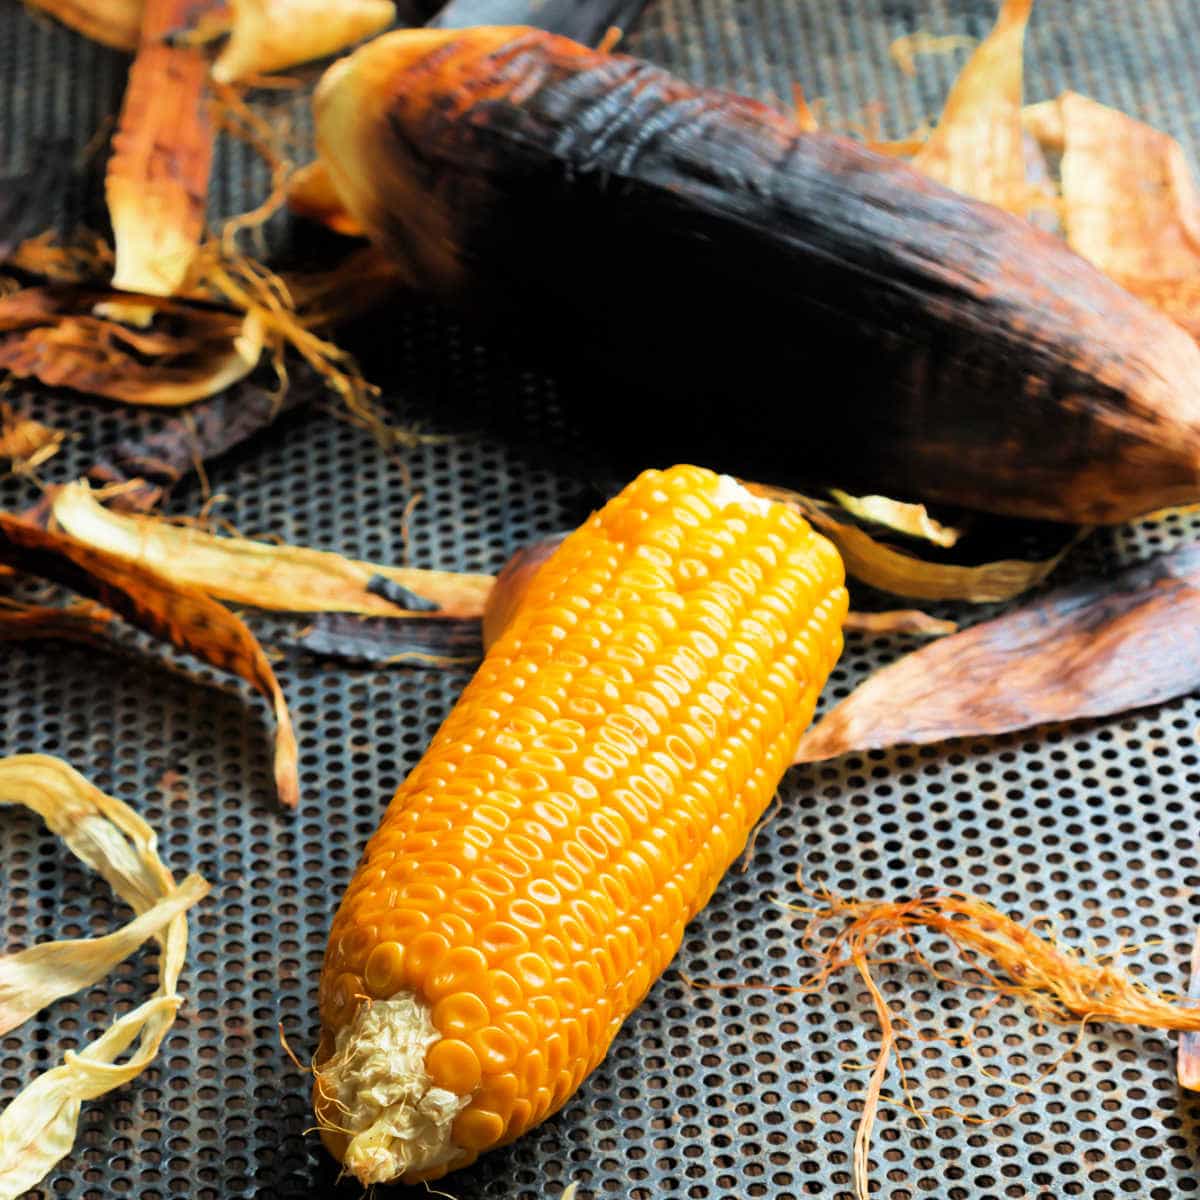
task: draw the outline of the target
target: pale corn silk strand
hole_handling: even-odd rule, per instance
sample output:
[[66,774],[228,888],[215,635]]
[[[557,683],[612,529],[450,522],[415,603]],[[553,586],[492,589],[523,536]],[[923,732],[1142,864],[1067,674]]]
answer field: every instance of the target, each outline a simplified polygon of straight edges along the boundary
[[[115,1020],[105,1032],[79,1052],[66,1051],[62,1063],[36,1078],[0,1112],[0,1200],[15,1200],[34,1187],[74,1146],[81,1104],[132,1080],[152,1061],[182,1002],[176,990],[187,947],[186,910],[208,892],[208,883],[193,873],[178,886],[158,855],[156,833],[125,804],[99,791],[67,764],[47,755],[22,755],[0,759],[0,805],[17,804],[35,811],[80,860],[100,874],[137,915],[126,926],[104,937],[40,945],[0,958],[0,1033],[8,1032],[46,1005],[95,982],[152,936],[160,947],[160,983],[154,994],[136,1009]],[[123,1062],[116,1061],[133,1045],[133,1053]]]

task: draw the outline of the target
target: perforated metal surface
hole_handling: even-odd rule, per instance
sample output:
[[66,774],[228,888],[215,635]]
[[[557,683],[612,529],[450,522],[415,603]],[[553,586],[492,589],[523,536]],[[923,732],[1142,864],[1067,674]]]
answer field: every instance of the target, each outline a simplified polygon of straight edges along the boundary
[[[1197,702],[1190,697],[1138,715],[920,750],[869,754],[791,772],[745,872],[735,868],[603,1065],[562,1113],[531,1136],[443,1184],[462,1200],[553,1196],[571,1179],[598,1197],[849,1197],[852,1133],[878,1033],[858,981],[837,977],[821,995],[692,988],[683,981],[796,983],[811,966],[799,946],[800,921],[770,901],[797,897],[796,871],[848,895],[901,896],[929,883],[972,889],[1023,920],[1053,915],[1063,938],[1104,948],[1137,944],[1129,959],[1160,987],[1180,987],[1197,911]],[[279,669],[301,735],[303,803],[298,817],[273,805],[265,709],[250,692],[185,658],[165,668],[137,642],[126,655],[56,645],[0,646],[0,751],[60,754],[159,828],[171,868],[204,872],[216,889],[195,914],[184,1011],[153,1070],[112,1097],[85,1106],[78,1149],[49,1178],[39,1196],[353,1197],[308,1130],[308,1082],[283,1053],[275,1025],[281,1019],[302,1055],[313,1049],[316,980],[328,923],[363,840],[465,682],[466,674],[357,670],[292,659]],[[229,496],[218,511],[243,529],[378,559],[471,570],[494,569],[528,537],[575,523],[600,495],[562,416],[573,396],[432,312],[409,305],[381,315],[355,339],[396,414],[456,434],[452,441],[385,460],[366,437],[319,411],[297,416],[209,469],[213,488]],[[1169,1039],[1131,1029],[1043,1030],[1020,1005],[942,986],[914,964],[879,969],[885,995],[908,1017],[904,1058],[927,1121],[886,1104],[876,1130],[873,1180],[888,1199],[1063,1196],[1172,1198],[1197,1189],[1198,1104],[1177,1093]],[[916,29],[981,35],[995,11],[991,0],[663,0],[652,4],[633,48],[694,78],[782,99],[795,79],[841,123],[886,113],[885,131],[901,133],[935,111],[962,55],[922,58],[911,81],[887,59],[889,42]],[[1027,92],[1036,99],[1069,85],[1156,121],[1196,150],[1200,128],[1195,0],[1041,0],[1031,28]],[[42,136],[84,143],[119,101],[123,60],[0,0],[0,173],[24,165]],[[7,811],[0,822],[0,921],[7,947],[109,927],[118,919],[105,886],[76,868],[33,817]],[[0,1101],[149,990],[152,959],[143,952],[98,988],[58,1004],[0,1043]],[[14,398],[80,435],[44,474],[69,479],[121,436],[125,410],[17,386]],[[1200,522],[1175,520],[1096,534],[1063,568],[1067,576],[1102,571],[1200,536]],[[243,207],[265,187],[265,172],[235,148],[221,154],[213,216]],[[826,702],[912,643],[851,640]],[[33,490],[11,479],[0,486],[5,507],[29,504]],[[416,491],[423,493],[404,546],[399,514]],[[174,497],[178,511],[196,511],[202,495],[194,485]],[[929,959],[949,970],[949,946],[930,942]],[[969,1046],[944,1036],[970,1030]]]

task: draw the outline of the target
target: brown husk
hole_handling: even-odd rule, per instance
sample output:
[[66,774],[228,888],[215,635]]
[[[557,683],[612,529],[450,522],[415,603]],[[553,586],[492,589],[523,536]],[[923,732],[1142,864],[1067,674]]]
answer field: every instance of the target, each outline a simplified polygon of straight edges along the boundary
[[61,639],[75,641],[90,645],[108,645],[107,634],[117,616],[112,611],[90,601],[80,601],[67,607],[27,604],[0,597],[0,641],[20,641],[44,639]]
[[1060,589],[1001,616],[924,647],[877,672],[801,737],[796,762],[818,761],[846,753],[905,744],[927,744],[957,737],[994,734],[1055,722],[1108,715],[1160,703],[1200,687],[1200,546],[1194,545],[1124,571],[1116,577]]
[[106,178],[106,195],[116,246],[116,267],[111,286],[119,290],[163,296],[176,294],[187,276],[203,234],[214,136],[207,86],[208,64],[200,49],[172,44],[164,36],[194,20],[212,5],[212,0],[146,0],[137,55],[131,68]]
[[199,589],[173,581],[142,563],[128,561],[62,533],[41,529],[6,513],[0,513],[0,562],[33,575],[55,582],[114,610],[126,620],[221,669],[235,673],[258,689],[271,704],[276,719],[275,780],[281,802],[293,808],[298,802],[297,747],[285,698],[271,667],[257,640],[241,620]]
[[436,617],[478,618],[494,582],[491,576],[393,567],[348,559],[338,554],[298,546],[211,535],[191,525],[174,524],[159,518],[111,512],[98,503],[86,484],[71,484],[56,490],[52,506],[53,517],[72,536],[104,553],[153,571],[181,586],[201,589],[207,595],[260,608],[296,612],[340,612],[397,617],[412,613],[367,590],[373,577],[382,575],[437,606]]
[[57,454],[67,436],[64,431],[53,429],[26,415],[19,415],[6,402],[0,402],[0,458],[8,458],[13,474],[28,474]]
[[1179,323],[1194,337],[1200,337],[1200,195],[1183,150],[1173,138],[1125,114],[1072,92],[1025,110],[1026,124],[1042,144],[1061,155],[1062,217],[1069,245],[1116,281]]
[[132,485],[106,493],[106,504],[123,511],[147,511],[158,505],[177,483],[197,471],[203,478],[204,464],[255,436],[283,415],[317,396],[321,390],[321,381],[306,364],[292,364],[284,388],[268,388],[247,379],[226,390],[166,418],[155,432],[147,433],[139,428],[117,444],[106,456],[89,468],[88,477],[94,483],[111,490],[112,485]]
[[397,619],[362,617],[341,613],[321,613],[305,630],[283,642],[286,646],[310,655],[365,666],[407,666],[438,669],[473,666],[483,658],[480,623],[470,619],[433,620],[419,617]]

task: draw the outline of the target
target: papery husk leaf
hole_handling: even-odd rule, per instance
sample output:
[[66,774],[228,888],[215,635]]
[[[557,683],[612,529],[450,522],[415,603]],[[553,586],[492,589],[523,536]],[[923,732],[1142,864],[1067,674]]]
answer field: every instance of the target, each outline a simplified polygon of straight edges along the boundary
[[85,230],[76,230],[65,240],[51,230],[25,239],[8,253],[7,264],[49,283],[100,286],[109,278],[115,262],[111,246],[100,236]]
[[43,1008],[104,978],[113,968],[207,893],[208,885],[198,875],[191,875],[173,892],[118,930],[108,935],[38,944],[27,949],[0,957],[0,1035],[10,1032]]
[[325,166],[320,160],[315,160],[294,172],[287,184],[287,205],[297,215],[324,225],[333,231],[344,236],[357,237],[366,236],[362,226],[347,210],[340,198]]
[[138,45],[145,4],[143,0],[25,0],[31,6],[52,16],[63,24],[88,38],[117,50],[132,52]]
[[114,235],[117,262],[111,285],[118,290],[165,296],[177,293],[187,276],[203,234],[214,137],[207,87],[208,63],[200,49],[170,43],[165,36],[201,15],[212,0],[146,0],[137,55],[131,68],[106,178],[106,197]]
[[964,600],[973,603],[1001,602],[1022,594],[1046,579],[1080,538],[1088,532],[1086,528],[1064,529],[1053,555],[1035,559],[1005,558],[973,565],[927,559],[893,545],[852,521],[847,510],[789,490],[755,483],[744,484],[751,492],[792,506],[837,546],[850,576],[881,591],[918,600]]
[[81,601],[68,607],[28,604],[0,598],[0,641],[20,641],[44,639],[61,639],[81,642],[88,645],[107,644],[107,634],[117,615],[102,606],[88,601]]
[[993,735],[1055,722],[1111,715],[1164,702],[1200,687],[1200,546],[1193,545],[1120,572],[1116,577],[1063,588],[998,617],[919,649],[871,676],[802,737],[794,761],[817,761],[847,753],[907,744],[928,744],[958,737]]
[[1028,210],[1031,192],[1026,183],[1021,118],[1023,78],[1023,41],[1034,0],[1005,0],[993,30],[974,52],[956,80],[933,133],[913,158],[913,165],[931,177],[967,195],[1022,215]]
[[[1177,1056],[1177,1078],[1181,1087],[1194,1091],[1200,1091],[1200,1032],[1191,1031],[1180,1034]],[[1190,963],[1188,993],[1188,999],[1200,1002],[1200,928],[1198,928],[1194,939]]]
[[363,666],[403,666],[443,669],[475,665],[483,658],[480,621],[463,619],[435,620],[419,617],[400,619],[362,617],[341,613],[321,613],[306,629],[283,643],[290,648],[315,656]]
[[28,416],[16,413],[8,404],[0,402],[0,458],[8,458],[13,473],[22,474],[31,472],[57,454],[66,438],[66,433],[61,430],[55,430]]
[[954,621],[936,618],[918,609],[871,612],[849,611],[843,621],[842,627],[844,632],[852,632],[872,636],[888,636],[896,634],[924,637],[945,637],[958,631],[958,624]]
[[[73,1149],[82,1101],[99,1096],[134,1079],[152,1061],[182,1002],[176,990],[187,947],[186,907],[206,894],[207,883],[192,875],[179,889],[158,855],[154,831],[125,804],[100,792],[63,761],[42,755],[22,755],[0,760],[0,804],[21,804],[36,812],[77,857],[107,880],[116,893],[140,915],[149,914],[166,897],[181,910],[153,935],[161,946],[159,986],[151,999],[113,1023],[105,1033],[78,1052],[67,1051],[62,1064],[37,1077],[0,1112],[0,1200],[14,1200],[38,1185],[52,1167]],[[117,1066],[116,1059],[137,1040],[133,1056]]]
[[194,527],[174,524],[152,517],[114,513],[101,506],[85,484],[72,484],[57,490],[52,507],[55,519],[75,538],[125,562],[140,564],[183,586],[201,589],[211,596],[259,608],[297,612],[342,612],[384,616],[412,615],[410,611],[368,591],[368,583],[379,574],[439,606],[433,617],[479,618],[494,581],[491,576],[391,567],[349,559],[337,554],[298,546],[214,536]]
[[145,306],[168,322],[182,326],[178,334],[156,329],[136,330],[91,314],[114,294],[79,288],[50,286],[26,288],[0,300],[0,367],[19,377],[34,377],[48,386],[61,386],[119,401],[153,407],[181,407],[212,396],[248,376],[262,357],[264,331],[256,314],[241,315],[147,297]]
[[145,563],[128,560],[63,533],[44,530],[5,513],[0,513],[0,562],[57,583],[113,609],[126,620],[221,669],[235,673],[258,689],[270,703],[276,720],[274,770],[280,802],[294,808],[298,802],[297,746],[284,694],[261,647],[244,623],[203,591],[160,574]]
[[947,548],[954,546],[963,534],[960,530],[943,524],[932,517],[924,505],[898,501],[882,496],[854,496],[838,489],[830,489],[830,494],[837,504],[853,515],[908,535]]
[[245,78],[280,71],[304,62],[328,57],[390,26],[397,15],[392,0],[231,0],[232,18],[230,38],[212,68],[212,76],[218,83],[232,83]]
[[940,55],[975,46],[978,39],[963,35],[935,35],[927,31],[917,31],[895,38],[889,46],[889,55],[903,73],[911,78],[916,76],[915,55]]
[[1071,91],[1025,110],[1025,124],[1045,147],[1061,153],[1062,218],[1068,242],[1077,252],[1126,288],[1179,323],[1194,337],[1200,338],[1200,195],[1186,155],[1175,139],[1129,116]]
[[177,483],[224,453],[269,427],[275,420],[316,396],[323,389],[320,379],[304,364],[292,364],[282,389],[265,387],[248,379],[164,419],[159,429],[126,437],[87,471],[91,482],[107,487],[141,482],[135,487],[106,493],[106,503],[123,511],[146,511],[158,504]]

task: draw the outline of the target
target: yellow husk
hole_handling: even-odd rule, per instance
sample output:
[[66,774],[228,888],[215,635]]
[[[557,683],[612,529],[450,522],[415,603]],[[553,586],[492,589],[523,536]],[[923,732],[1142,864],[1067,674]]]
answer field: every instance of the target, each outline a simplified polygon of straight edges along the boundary
[[991,33],[976,50],[956,80],[934,132],[913,159],[913,165],[931,177],[967,195],[1023,215],[1030,206],[1030,191],[1025,182],[1025,165],[1021,119],[1023,75],[1023,40],[1034,0],[1006,0]]
[[131,51],[137,47],[144,5],[143,0],[26,0],[31,6],[49,14],[65,25],[91,39],[118,50]]
[[946,548],[954,546],[962,535],[960,530],[942,524],[931,517],[924,505],[897,501],[883,496],[873,495],[857,497],[837,489],[830,489],[830,494],[842,508],[859,517]]
[[1046,579],[1074,544],[1089,531],[1085,526],[1049,560],[1004,559],[975,565],[949,564],[924,560],[873,539],[870,534],[849,522],[839,521],[833,511],[800,494],[785,489],[754,483],[744,484],[752,493],[784,503],[795,509],[837,546],[849,575],[863,583],[892,594],[920,600],[963,600],[975,603],[1001,602],[1019,595]]
[[[0,978],[18,989],[6,1017],[28,1009],[40,996],[42,1004],[96,980],[101,961],[111,964],[152,935],[161,944],[160,985],[151,999],[113,1023],[103,1035],[78,1052],[68,1051],[62,1063],[33,1080],[0,1114],[0,1200],[14,1200],[36,1186],[74,1146],[81,1104],[133,1080],[153,1059],[183,1000],[175,991],[188,944],[185,910],[207,893],[208,884],[192,875],[179,887],[158,856],[154,831],[123,803],[100,792],[63,761],[43,755],[22,755],[0,760],[0,804],[20,804],[36,812],[78,858],[101,875],[139,917],[110,938],[42,946],[0,960]],[[119,1065],[116,1060],[137,1040],[132,1056]]]
[[954,621],[936,618],[919,610],[908,609],[877,612],[859,612],[852,610],[847,613],[842,626],[844,632],[853,632],[873,636],[883,636],[898,634],[933,638],[948,636],[958,631],[958,625]]
[[232,34],[212,69],[212,76],[218,83],[230,83],[253,76],[283,70],[300,63],[327,57],[383,30],[395,20],[395,6],[390,0],[232,0]]
[[974,47],[977,39],[963,35],[935,35],[925,31],[918,31],[913,33],[896,38],[889,46],[889,55],[905,75],[912,77],[916,75],[915,57],[919,54],[926,55],[946,54],[959,49]]
[[297,612],[344,612],[380,616],[412,615],[406,610],[365,590],[372,577],[380,574],[440,606],[437,616],[465,618],[480,616],[493,583],[492,577],[386,566],[349,559],[338,554],[285,544],[279,545],[238,538],[217,537],[190,526],[177,525],[157,518],[113,513],[98,503],[87,484],[74,483],[57,491],[51,510],[56,521],[75,538],[125,560],[139,563],[180,584],[195,586],[216,598],[266,609]]

